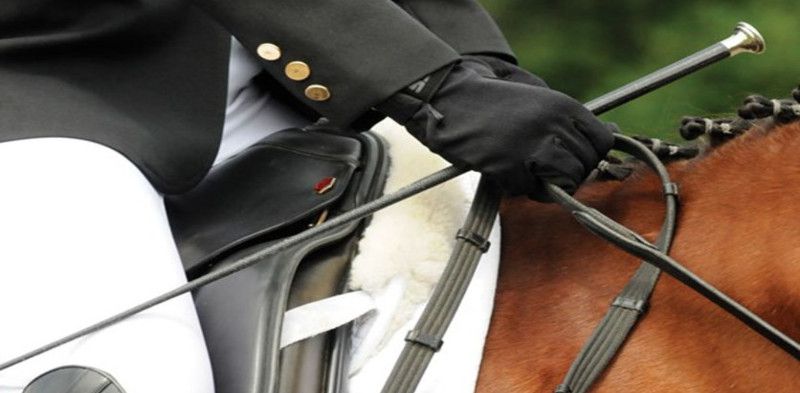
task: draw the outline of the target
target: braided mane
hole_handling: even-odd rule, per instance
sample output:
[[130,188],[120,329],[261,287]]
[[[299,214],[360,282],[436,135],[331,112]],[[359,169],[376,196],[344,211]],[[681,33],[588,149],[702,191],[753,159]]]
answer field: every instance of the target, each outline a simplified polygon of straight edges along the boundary
[[685,140],[692,140],[704,135],[708,136],[712,146],[723,143],[754,128],[759,129],[770,128],[776,124],[788,124],[800,119],[800,86],[792,91],[792,99],[769,99],[760,95],[752,95],[747,97],[738,111],[738,118],[709,119],[710,118],[686,116],[681,122],[680,133]]

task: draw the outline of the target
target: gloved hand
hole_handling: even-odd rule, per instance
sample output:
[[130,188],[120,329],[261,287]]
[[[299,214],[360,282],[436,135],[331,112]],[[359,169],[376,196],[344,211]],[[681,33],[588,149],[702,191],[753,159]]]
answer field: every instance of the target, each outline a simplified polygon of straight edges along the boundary
[[511,195],[527,194],[534,199],[545,201],[549,200],[541,184],[542,179],[560,186],[569,192],[573,192],[614,144],[611,128],[600,121],[580,103],[561,93],[544,87],[499,79],[491,68],[479,62],[467,61],[437,71],[393,96],[375,108],[406,127],[413,135],[430,149],[458,167],[479,171],[493,179]]

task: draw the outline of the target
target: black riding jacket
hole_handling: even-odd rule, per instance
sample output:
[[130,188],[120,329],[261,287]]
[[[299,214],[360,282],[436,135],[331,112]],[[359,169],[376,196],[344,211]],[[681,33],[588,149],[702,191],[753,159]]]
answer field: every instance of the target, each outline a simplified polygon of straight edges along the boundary
[[336,125],[349,126],[366,115],[373,106],[427,74],[469,53],[490,53],[513,60],[512,52],[493,21],[475,0],[199,0],[4,0],[0,6],[0,142],[24,138],[62,136],[91,140],[114,148],[133,161],[162,193],[180,193],[192,187],[205,176],[218,150],[224,118],[230,38],[231,34],[259,58],[272,88],[286,93],[316,116],[324,116]]

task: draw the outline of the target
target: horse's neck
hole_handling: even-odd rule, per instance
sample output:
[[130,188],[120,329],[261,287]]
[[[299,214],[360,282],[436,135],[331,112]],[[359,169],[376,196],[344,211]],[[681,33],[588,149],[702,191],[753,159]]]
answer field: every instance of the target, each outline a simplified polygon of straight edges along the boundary
[[[792,336],[800,337],[800,287],[797,282],[800,277],[800,151],[800,122],[763,132],[754,132],[740,137],[711,151],[701,158],[671,165],[670,170],[681,191],[681,207],[677,234],[670,255],[708,281],[743,303]],[[642,171],[623,183],[595,184],[588,187],[578,196],[653,241],[658,231],[663,210],[660,199],[652,197],[660,192],[656,176]]]
[[678,260],[794,337],[800,337],[800,326],[796,322],[800,317],[800,285],[796,284],[800,274],[800,222],[797,218],[800,208],[800,123],[778,128],[766,134],[758,133],[743,136],[709,153],[706,157],[684,165],[676,171],[682,194],[682,205],[678,233],[671,254]]

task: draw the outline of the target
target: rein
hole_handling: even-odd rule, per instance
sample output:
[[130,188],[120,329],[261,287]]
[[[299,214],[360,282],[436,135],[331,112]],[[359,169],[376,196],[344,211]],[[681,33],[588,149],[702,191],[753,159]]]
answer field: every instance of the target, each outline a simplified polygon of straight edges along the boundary
[[[561,384],[556,388],[555,393],[574,393],[586,391],[602,373],[624,342],[641,316],[647,311],[650,297],[660,274],[660,270],[655,266],[643,261],[627,285],[613,301],[608,311],[574,361]],[[647,146],[636,140],[620,135],[615,135],[615,147],[647,163],[659,175],[666,207],[664,219],[655,245],[660,252],[667,253],[672,243],[675,233],[679,203],[679,187],[669,179],[669,175],[661,161]],[[612,222],[605,222],[604,216],[595,210],[584,206],[556,187],[548,187],[551,198],[572,213],[580,223],[593,222],[597,219],[622,232],[631,232],[624,227],[618,227]],[[632,240],[639,242],[644,240],[633,234]]]

